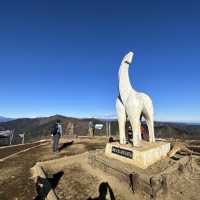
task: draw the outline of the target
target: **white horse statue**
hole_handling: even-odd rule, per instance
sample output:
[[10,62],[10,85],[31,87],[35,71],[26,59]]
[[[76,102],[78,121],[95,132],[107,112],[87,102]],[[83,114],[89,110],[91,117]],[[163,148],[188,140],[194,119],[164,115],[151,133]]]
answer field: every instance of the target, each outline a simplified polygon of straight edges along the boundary
[[153,105],[152,104],[151,98],[147,95],[143,93],[138,92],[131,86],[129,78],[129,65],[131,64],[133,57],[133,53],[129,52],[123,59],[120,66],[119,73],[119,95],[116,102],[116,108],[118,119],[119,127],[120,143],[125,145],[126,141],[125,130],[126,116],[129,119],[132,127],[133,135],[133,146],[141,146],[141,129],[140,116],[142,115],[145,119],[148,127],[149,135],[149,141],[151,142],[155,142],[154,127]]

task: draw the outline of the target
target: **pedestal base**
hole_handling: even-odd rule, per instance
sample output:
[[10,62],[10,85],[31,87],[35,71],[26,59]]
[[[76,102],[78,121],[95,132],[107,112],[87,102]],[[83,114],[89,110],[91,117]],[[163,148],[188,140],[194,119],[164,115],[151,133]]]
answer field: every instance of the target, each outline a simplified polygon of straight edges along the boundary
[[170,143],[163,142],[159,142],[151,143],[144,141],[142,141],[142,146],[140,147],[133,147],[129,144],[125,145],[119,144],[118,142],[112,143],[107,143],[105,151],[105,155],[112,158],[120,160],[127,163],[132,164],[140,168],[145,169],[154,163],[160,160],[165,157],[170,150]]

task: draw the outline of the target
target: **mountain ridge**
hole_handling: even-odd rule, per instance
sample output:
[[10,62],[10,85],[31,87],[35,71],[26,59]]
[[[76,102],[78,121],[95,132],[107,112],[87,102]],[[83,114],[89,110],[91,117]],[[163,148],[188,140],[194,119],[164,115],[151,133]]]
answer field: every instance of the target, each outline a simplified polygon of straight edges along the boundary
[[7,122],[15,119],[12,118],[4,117],[5,116],[0,116],[0,123],[3,122]]
[[[92,118],[81,118],[69,117],[57,114],[52,116],[47,117],[29,118],[20,118],[5,122],[0,122],[0,130],[14,130],[14,143],[20,143],[21,140],[18,134],[25,133],[25,141],[28,142],[51,137],[51,129],[54,123],[55,124],[57,120],[61,120],[64,130],[64,134],[69,134],[69,128],[70,124],[74,124],[74,134],[76,135],[83,136],[88,135],[88,125],[91,120],[96,124],[103,123],[103,130],[99,131],[99,130],[95,131],[95,135],[105,135],[106,131],[106,122],[111,122],[111,132],[113,136],[119,134],[118,128],[118,124],[117,120],[111,120]],[[156,120],[155,125],[155,137],[167,138],[196,139],[200,139],[200,125],[184,124],[186,123],[157,122]],[[142,124],[146,127],[145,123]]]

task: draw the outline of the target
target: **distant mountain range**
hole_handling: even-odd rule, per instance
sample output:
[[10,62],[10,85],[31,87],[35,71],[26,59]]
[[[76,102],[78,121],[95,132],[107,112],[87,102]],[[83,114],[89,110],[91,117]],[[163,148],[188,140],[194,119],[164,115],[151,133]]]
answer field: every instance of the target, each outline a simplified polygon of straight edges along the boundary
[[[96,130],[95,133],[97,135],[105,135],[106,131],[106,122],[111,122],[111,131],[112,135],[118,135],[119,131],[118,130],[118,125],[117,120],[104,119],[86,118],[82,118],[84,119],[63,116],[59,115],[55,115],[49,117],[31,118],[11,119],[7,119],[3,118],[4,122],[0,122],[0,130],[7,130],[9,129],[14,130],[14,143],[18,143],[20,140],[19,134],[25,133],[25,141],[28,142],[32,141],[46,138],[51,136],[51,129],[58,119],[61,120],[65,134],[69,134],[69,125],[73,123],[74,129],[74,134],[81,136],[82,135],[88,135],[88,125],[91,120],[95,124],[104,124],[103,130]],[[200,139],[200,125],[194,124],[177,123],[163,122],[155,122],[155,133],[156,137],[167,138],[172,138],[193,139]],[[147,126],[144,124],[145,128]],[[128,122],[127,125],[128,127]]]
[[18,136],[22,133],[25,133],[25,141],[32,141],[42,139],[49,137],[51,137],[51,130],[53,126],[56,122],[57,120],[61,120],[63,127],[64,131],[68,134],[69,125],[72,124],[74,125],[74,134],[81,135],[87,135],[88,133],[88,125],[90,120],[94,121],[94,123],[100,123],[100,120],[92,119],[93,118],[80,119],[71,117],[67,117],[59,115],[55,115],[53,116],[48,117],[30,118],[21,118],[10,121],[0,123],[0,130],[14,130],[15,142],[16,143],[18,143],[20,139]]
[[1,116],[0,117],[0,122],[7,122],[13,120],[12,118],[8,118]]

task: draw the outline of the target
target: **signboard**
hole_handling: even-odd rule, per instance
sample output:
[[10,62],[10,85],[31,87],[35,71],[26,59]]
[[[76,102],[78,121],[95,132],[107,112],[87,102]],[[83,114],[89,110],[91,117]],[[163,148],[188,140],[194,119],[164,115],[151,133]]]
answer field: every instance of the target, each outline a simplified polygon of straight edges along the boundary
[[95,124],[95,129],[99,129],[99,130],[103,129],[103,124]]
[[112,149],[112,153],[117,154],[121,156],[123,156],[127,158],[132,159],[133,157],[133,152],[126,149],[124,149],[117,147],[113,146]]

